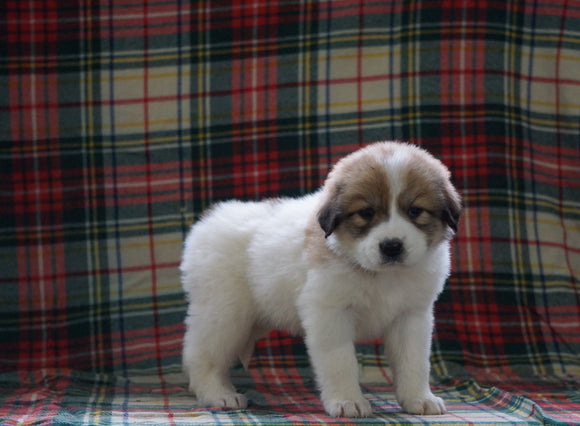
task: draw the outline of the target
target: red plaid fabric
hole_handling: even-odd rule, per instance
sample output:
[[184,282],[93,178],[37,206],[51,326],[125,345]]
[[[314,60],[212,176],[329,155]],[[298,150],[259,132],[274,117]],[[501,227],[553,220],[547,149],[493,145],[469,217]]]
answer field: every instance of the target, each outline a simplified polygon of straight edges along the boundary
[[575,424],[580,422],[580,81],[580,5],[574,1],[279,2],[89,1],[7,0],[0,5],[0,416],[6,424],[121,424],[133,422],[242,424],[344,422],[326,417],[320,405],[303,343],[279,331],[260,341],[248,372],[234,368],[235,384],[250,397],[247,411],[213,411],[197,408],[179,368],[185,304],[177,272],[183,238],[190,224],[212,203],[229,198],[252,199],[305,194],[318,188],[332,163],[358,147],[375,140],[409,140],[425,147],[449,166],[466,205],[454,249],[454,271],[436,307],[436,326],[432,356],[434,390],[445,399],[450,413],[438,419],[404,415],[397,406],[379,342],[362,342],[357,347],[364,393],[372,403],[377,416],[360,422],[383,423]]

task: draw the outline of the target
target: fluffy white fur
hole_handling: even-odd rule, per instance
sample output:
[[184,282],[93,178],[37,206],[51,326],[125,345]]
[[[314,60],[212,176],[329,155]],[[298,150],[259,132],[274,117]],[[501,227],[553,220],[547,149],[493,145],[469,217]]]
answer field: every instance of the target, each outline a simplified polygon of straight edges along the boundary
[[[189,303],[183,351],[183,365],[192,390],[203,406],[243,408],[247,405],[247,397],[236,392],[229,378],[229,369],[238,358],[247,366],[256,341],[273,329],[282,329],[296,335],[304,336],[325,409],[332,416],[356,417],[372,415],[372,408],[360,390],[354,344],[357,339],[384,338],[385,355],[393,370],[398,402],[405,411],[416,414],[441,414],[445,412],[444,401],[432,394],[429,387],[429,359],[433,322],[433,304],[442,289],[450,270],[448,225],[444,223],[431,240],[400,209],[400,195],[406,190],[406,169],[420,167],[429,154],[407,144],[379,143],[358,151],[344,162],[365,168],[367,162],[386,171],[385,188],[390,195],[388,214],[369,227],[363,236],[352,237],[341,220],[347,220],[345,212],[338,212],[330,233],[322,228],[321,210],[334,196],[330,186],[340,179],[343,172],[339,162],[321,191],[301,198],[253,202],[230,201],[216,205],[192,228],[185,242],[181,267],[183,284]],[[395,262],[386,262],[378,247],[385,239],[398,239],[404,243],[405,256]],[[437,176],[449,184],[445,168],[439,163],[435,168]],[[457,205],[458,196],[451,193],[451,197]]]

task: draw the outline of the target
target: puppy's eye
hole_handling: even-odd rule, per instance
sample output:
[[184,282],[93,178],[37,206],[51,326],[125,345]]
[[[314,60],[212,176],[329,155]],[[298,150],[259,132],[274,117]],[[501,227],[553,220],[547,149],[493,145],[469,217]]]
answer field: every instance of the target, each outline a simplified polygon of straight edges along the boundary
[[372,220],[375,214],[375,210],[371,207],[370,207],[359,210],[358,212],[357,212],[360,217],[366,221],[368,221]]
[[413,206],[411,207],[410,207],[407,213],[409,217],[409,218],[413,220],[417,218],[423,213],[424,209],[421,208],[417,206]]

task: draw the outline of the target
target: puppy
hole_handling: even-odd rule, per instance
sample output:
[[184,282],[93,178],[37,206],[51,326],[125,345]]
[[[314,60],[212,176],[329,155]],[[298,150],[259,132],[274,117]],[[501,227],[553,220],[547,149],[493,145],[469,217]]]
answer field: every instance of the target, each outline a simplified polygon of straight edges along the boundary
[[433,395],[429,386],[429,360],[433,323],[433,306],[450,272],[450,240],[456,231],[461,211],[460,197],[450,181],[450,174],[444,165],[422,149],[408,144],[382,142],[370,145],[345,157],[337,163],[318,192],[300,198],[250,202],[231,201],[217,204],[193,226],[185,242],[181,267],[183,287],[189,300],[183,348],[183,367],[199,403],[205,406],[239,409],[247,406],[247,397],[236,392],[229,377],[229,368],[239,359],[247,367],[256,341],[273,329],[282,329],[296,335],[303,335],[325,409],[332,417],[364,417],[372,414],[371,406],[360,390],[354,343],[357,339],[383,338],[386,358],[392,368],[397,400],[405,412],[416,414],[441,414],[446,412],[443,400]]

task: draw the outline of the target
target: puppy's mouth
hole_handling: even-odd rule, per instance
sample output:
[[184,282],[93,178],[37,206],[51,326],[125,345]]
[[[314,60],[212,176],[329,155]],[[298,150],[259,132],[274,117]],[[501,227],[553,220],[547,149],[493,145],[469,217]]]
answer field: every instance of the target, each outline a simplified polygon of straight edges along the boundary
[[394,258],[396,259],[386,258],[388,259],[383,258],[381,264],[383,266],[407,266],[405,263],[405,259],[403,258]]

